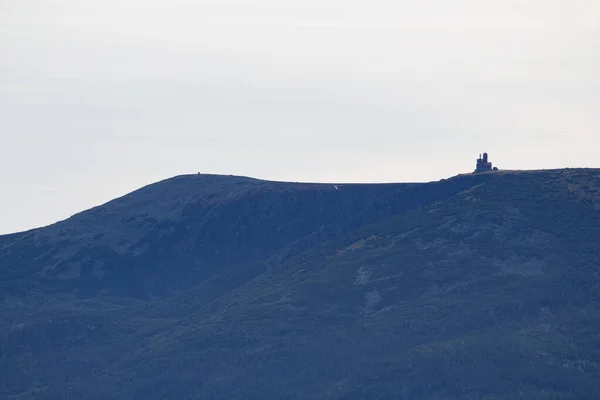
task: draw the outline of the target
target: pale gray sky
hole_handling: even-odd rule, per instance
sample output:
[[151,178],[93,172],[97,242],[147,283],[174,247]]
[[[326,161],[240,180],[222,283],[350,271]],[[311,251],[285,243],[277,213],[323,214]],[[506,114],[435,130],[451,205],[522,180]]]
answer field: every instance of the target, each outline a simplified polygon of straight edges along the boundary
[[523,169],[586,166],[600,167],[600,1],[594,0],[175,0],[0,0],[0,234],[46,225],[160,179],[179,174],[201,172],[237,174],[270,179],[300,181],[373,182],[434,180],[473,170],[476,156],[486,149],[499,168]]

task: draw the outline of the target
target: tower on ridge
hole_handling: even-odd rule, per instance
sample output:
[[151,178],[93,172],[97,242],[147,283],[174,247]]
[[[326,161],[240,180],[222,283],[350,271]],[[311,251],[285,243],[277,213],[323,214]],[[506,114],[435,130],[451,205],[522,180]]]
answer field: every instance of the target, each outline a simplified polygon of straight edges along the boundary
[[476,169],[475,169],[474,173],[479,173],[486,172],[494,170],[494,171],[498,170],[497,168],[493,167],[491,162],[489,162],[488,155],[487,151],[483,155],[483,157],[480,153],[479,159],[477,159]]

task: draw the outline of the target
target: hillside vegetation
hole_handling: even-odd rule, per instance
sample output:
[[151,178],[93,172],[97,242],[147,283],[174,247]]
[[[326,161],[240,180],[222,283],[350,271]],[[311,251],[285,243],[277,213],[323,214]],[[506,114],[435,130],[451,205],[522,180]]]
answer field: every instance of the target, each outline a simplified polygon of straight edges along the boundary
[[505,171],[463,176],[426,184],[340,185],[276,183],[236,177],[193,175],[161,182],[47,228],[0,237],[0,399],[166,399],[600,399],[600,170],[571,169],[546,171]]

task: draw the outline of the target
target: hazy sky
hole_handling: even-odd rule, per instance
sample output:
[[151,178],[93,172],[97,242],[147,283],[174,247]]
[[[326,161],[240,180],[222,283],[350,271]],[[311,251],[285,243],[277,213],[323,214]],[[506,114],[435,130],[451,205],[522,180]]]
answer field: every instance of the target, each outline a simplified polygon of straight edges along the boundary
[[521,169],[600,165],[600,1],[596,0],[204,0],[0,0],[0,234],[48,224],[157,180],[180,174],[201,172],[237,174],[277,180],[359,182],[434,180],[473,170],[477,155],[485,150],[500,168]]

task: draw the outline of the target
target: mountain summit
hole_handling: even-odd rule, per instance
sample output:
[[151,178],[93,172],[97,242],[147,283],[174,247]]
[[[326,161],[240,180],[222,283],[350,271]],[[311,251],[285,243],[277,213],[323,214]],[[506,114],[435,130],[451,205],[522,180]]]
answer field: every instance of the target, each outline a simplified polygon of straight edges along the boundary
[[437,182],[417,184],[309,184],[270,182],[241,177],[206,175],[181,176],[151,185],[49,227],[0,237],[0,397],[8,399],[317,399],[596,399],[600,397],[600,171],[592,168],[538,171],[502,171],[458,176]]

